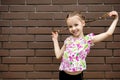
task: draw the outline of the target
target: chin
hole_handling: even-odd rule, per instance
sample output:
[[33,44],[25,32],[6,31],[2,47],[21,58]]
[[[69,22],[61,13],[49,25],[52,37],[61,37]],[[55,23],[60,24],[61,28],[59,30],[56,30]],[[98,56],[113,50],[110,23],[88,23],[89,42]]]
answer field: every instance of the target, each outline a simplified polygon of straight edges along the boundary
[[75,37],[79,37],[79,35],[72,35]]

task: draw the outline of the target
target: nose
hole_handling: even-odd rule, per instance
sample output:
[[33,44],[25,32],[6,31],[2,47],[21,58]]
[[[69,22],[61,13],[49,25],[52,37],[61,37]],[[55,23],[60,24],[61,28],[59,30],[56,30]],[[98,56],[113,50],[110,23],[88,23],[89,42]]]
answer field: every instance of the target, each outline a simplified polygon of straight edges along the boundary
[[75,30],[76,29],[74,25],[72,28],[72,30]]

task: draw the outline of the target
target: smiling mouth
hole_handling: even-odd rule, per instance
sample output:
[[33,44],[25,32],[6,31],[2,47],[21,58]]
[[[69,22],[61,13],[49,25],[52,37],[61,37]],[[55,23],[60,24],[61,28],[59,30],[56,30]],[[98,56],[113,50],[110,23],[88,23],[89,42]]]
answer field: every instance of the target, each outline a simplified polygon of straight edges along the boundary
[[73,35],[77,35],[78,34],[78,30],[74,30],[73,32],[72,30]]

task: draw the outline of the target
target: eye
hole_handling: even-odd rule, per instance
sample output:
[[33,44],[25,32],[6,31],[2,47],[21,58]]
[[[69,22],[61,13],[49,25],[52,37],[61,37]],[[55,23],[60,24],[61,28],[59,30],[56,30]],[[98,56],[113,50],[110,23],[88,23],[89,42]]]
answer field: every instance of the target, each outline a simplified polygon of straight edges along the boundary
[[74,26],[78,26],[78,24],[74,24]]
[[72,26],[68,26],[68,28],[72,28]]

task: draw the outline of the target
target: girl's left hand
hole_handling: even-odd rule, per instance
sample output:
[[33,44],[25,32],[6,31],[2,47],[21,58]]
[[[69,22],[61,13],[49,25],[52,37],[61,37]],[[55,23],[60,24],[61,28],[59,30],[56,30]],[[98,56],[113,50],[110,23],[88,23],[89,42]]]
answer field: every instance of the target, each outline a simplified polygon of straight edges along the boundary
[[114,18],[118,18],[118,12],[116,11],[112,11],[107,14],[111,17],[114,16],[116,17]]

